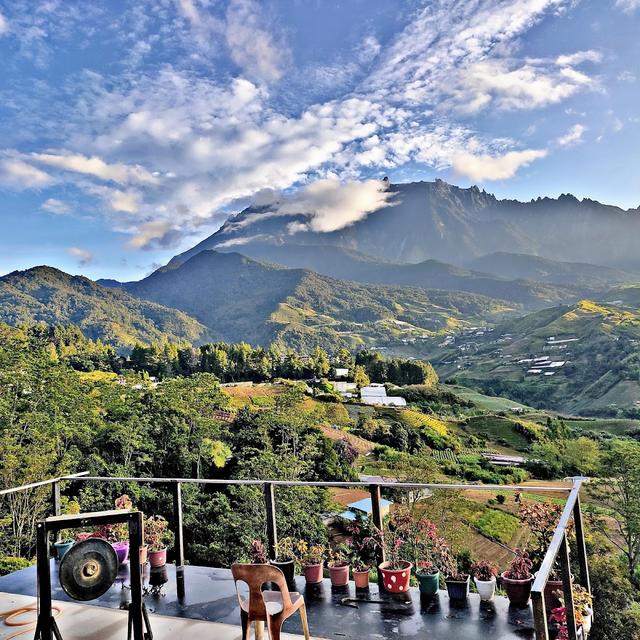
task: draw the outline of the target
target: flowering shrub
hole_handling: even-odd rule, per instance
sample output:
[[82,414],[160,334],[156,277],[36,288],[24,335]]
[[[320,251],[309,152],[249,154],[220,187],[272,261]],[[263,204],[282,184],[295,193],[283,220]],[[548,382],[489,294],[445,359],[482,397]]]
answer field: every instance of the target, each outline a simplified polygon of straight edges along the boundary
[[373,525],[370,519],[358,518],[357,520],[348,524],[346,528],[349,535],[347,540],[347,544],[351,549],[351,554],[354,570],[359,571],[365,571],[375,565],[376,555],[377,550],[382,546],[382,538],[381,531]]
[[173,540],[173,536],[172,532],[168,530],[168,523],[166,519],[159,515],[155,515],[146,519],[144,527],[144,536],[145,542],[148,546],[150,552],[154,552],[161,551],[171,546]]
[[[119,524],[109,524],[99,525],[92,536],[102,538],[111,543],[129,540],[128,527],[124,522]],[[114,501],[116,510],[133,510],[133,504],[129,496],[125,494],[120,496]]]

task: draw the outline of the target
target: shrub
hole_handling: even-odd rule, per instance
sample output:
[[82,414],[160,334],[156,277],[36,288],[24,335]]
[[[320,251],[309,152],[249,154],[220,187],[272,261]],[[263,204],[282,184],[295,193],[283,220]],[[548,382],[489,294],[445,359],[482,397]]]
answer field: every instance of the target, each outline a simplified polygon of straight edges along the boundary
[[503,494],[497,494],[496,497],[496,501],[500,504],[504,504],[506,500],[506,496]]
[[23,569],[30,566],[31,562],[25,558],[10,556],[0,556],[0,576],[6,575]]

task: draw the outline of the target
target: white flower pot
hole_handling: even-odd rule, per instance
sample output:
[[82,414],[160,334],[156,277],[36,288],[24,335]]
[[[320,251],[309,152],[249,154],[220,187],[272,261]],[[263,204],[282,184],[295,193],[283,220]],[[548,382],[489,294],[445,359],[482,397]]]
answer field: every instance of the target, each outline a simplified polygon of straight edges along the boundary
[[585,636],[589,635],[590,632],[592,627],[592,617],[593,619],[592,613],[587,614],[589,615],[584,616],[584,618],[582,626],[583,632]]
[[479,594],[482,601],[488,601],[492,599],[494,595],[496,586],[496,581],[495,577],[488,581],[481,581],[474,577],[475,584]]

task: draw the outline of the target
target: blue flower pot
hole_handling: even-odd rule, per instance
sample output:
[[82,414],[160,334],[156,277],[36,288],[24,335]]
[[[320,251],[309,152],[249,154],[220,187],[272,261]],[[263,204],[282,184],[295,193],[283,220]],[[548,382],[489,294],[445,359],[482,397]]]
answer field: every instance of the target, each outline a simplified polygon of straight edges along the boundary
[[447,579],[446,582],[448,592],[450,600],[459,601],[463,601],[468,599],[470,578],[468,575],[465,581],[460,581]]
[[54,543],[54,545],[58,559],[61,560],[67,552],[73,547],[75,543],[73,540],[69,542],[58,542]]

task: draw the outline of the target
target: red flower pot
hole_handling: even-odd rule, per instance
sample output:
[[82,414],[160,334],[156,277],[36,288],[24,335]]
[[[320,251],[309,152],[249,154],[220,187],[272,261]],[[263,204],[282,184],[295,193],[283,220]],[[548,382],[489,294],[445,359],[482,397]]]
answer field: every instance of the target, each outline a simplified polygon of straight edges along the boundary
[[329,566],[330,575],[332,586],[344,586],[348,584],[349,578],[349,565],[347,564],[337,566]]
[[354,581],[357,589],[367,589],[369,586],[369,570],[361,571],[355,571],[354,569],[353,574]]
[[405,561],[401,561],[399,569],[392,569],[389,562],[385,562],[379,565],[379,569],[382,575],[383,586],[386,591],[392,593],[403,593],[408,591],[411,575],[412,563]]
[[320,564],[308,565],[304,565],[304,574],[306,583],[311,584],[316,584],[322,582],[323,576],[323,565],[321,562]]
[[506,577],[506,571],[501,576],[503,584],[510,602],[514,606],[522,608],[526,607],[528,604],[534,579],[533,576],[528,579],[522,580],[517,580]]
[[158,568],[166,565],[167,548],[157,551],[148,551],[148,557],[151,568]]

